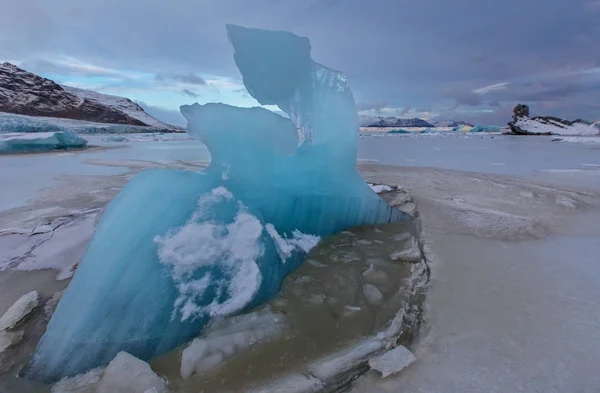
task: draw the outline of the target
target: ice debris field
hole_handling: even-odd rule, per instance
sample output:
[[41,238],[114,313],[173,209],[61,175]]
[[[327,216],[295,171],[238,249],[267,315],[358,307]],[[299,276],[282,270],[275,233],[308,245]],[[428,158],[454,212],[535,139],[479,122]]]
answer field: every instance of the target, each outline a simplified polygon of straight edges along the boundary
[[[31,361],[22,372],[27,379],[51,382],[108,364],[118,353],[124,351],[145,361],[195,338],[212,318],[238,314],[267,301],[279,290],[284,277],[299,266],[310,249],[321,239],[353,226],[394,222],[409,219],[406,214],[387,205],[361,178],[356,169],[359,128],[354,98],[344,75],[312,61],[309,40],[289,33],[259,30],[229,25],[227,31],[234,50],[234,58],[248,92],[262,105],[276,105],[288,115],[289,119],[262,108],[240,108],[218,103],[184,106],[180,110],[188,121],[188,132],[205,143],[212,156],[210,166],[202,172],[156,169],[144,171],[133,178],[108,206],[74,277],[61,300]],[[303,143],[299,145],[298,129],[302,131]]]

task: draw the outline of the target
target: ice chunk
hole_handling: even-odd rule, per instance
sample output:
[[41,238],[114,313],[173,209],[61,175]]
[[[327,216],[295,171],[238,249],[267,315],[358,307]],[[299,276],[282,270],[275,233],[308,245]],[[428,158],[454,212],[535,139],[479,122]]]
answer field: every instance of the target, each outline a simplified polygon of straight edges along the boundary
[[109,364],[98,384],[97,393],[144,393],[148,391],[155,393],[167,393],[166,382],[162,378],[155,374],[147,363],[125,352],[120,352]]
[[323,386],[320,380],[316,378],[299,374],[293,374],[269,383],[266,385],[249,390],[245,393],[283,393],[281,392],[290,393],[312,393],[322,391]]
[[399,346],[379,356],[374,357],[369,360],[369,364],[370,368],[381,372],[383,379],[402,370],[416,360],[415,356],[407,349],[403,346]]
[[253,345],[266,339],[271,338],[281,333],[284,327],[284,321],[283,316],[273,313],[267,309],[258,312],[232,317],[211,327],[205,334],[203,338],[194,339],[190,345],[182,352],[181,373],[182,378],[188,378],[195,373],[200,373],[218,366],[226,358]]
[[375,192],[379,194],[379,193],[391,191],[393,190],[390,186],[386,185],[377,185],[368,183],[369,187]]
[[399,251],[394,252],[389,256],[393,260],[398,260],[413,263],[419,263],[422,259],[422,255],[420,250],[418,244],[414,238],[411,238],[411,241],[406,245],[404,249]]
[[37,291],[31,291],[18,299],[6,312],[0,319],[0,331],[11,329],[18,325],[23,319],[29,315],[34,308],[38,306],[39,302],[39,296]]
[[309,368],[310,373],[324,382],[331,378],[360,366],[361,364],[380,351],[385,347],[383,341],[377,338],[368,338],[356,344],[340,351],[332,354],[310,365]]
[[[235,52],[235,59],[249,93],[263,104],[275,104],[288,114],[289,119],[263,108],[238,108],[222,104],[182,106],[181,111],[188,120],[188,133],[204,142],[212,154],[210,166],[200,173],[171,170],[147,170],[135,176],[108,206],[73,279],[58,306],[25,374],[29,378],[46,381],[74,375],[107,363],[120,351],[126,351],[145,361],[197,337],[210,318],[243,312],[263,303],[277,293],[285,276],[298,267],[315,241],[353,226],[386,223],[409,219],[405,213],[391,207],[371,190],[356,170],[358,122],[354,98],[344,75],[311,60],[309,40],[287,33],[228,26],[229,37]],[[298,129],[302,134],[304,142],[299,146]]]
[[68,131],[62,131],[58,132],[22,133],[0,133],[0,154],[5,153],[45,152],[59,149],[76,148],[82,148],[87,146],[86,140]]

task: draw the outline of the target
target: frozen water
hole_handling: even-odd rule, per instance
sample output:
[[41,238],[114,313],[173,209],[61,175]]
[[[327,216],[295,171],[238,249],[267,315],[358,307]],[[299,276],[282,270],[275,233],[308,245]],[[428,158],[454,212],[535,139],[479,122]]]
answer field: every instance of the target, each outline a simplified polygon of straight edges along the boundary
[[[148,170],[134,177],[109,205],[71,283],[60,302],[25,374],[30,378],[46,381],[77,374],[106,363],[121,350],[145,360],[165,352],[197,336],[211,317],[238,313],[263,303],[278,291],[284,277],[298,267],[317,237],[325,237],[355,225],[387,223],[407,219],[407,215],[389,206],[372,191],[356,171],[358,121],[354,99],[344,75],[311,60],[309,40],[289,33],[249,29],[228,25],[229,37],[235,52],[235,60],[249,93],[261,103],[278,105],[290,118],[283,117],[263,108],[238,108],[222,104],[182,106],[181,111],[188,120],[188,132],[205,143],[212,156],[210,167],[199,173],[170,170]],[[299,146],[298,128],[305,141]]]
[[415,356],[406,348],[403,346],[399,346],[379,356],[373,357],[368,361],[370,368],[381,372],[383,378],[398,372],[409,365],[416,360]]
[[201,338],[194,339],[190,345],[183,351],[181,362],[181,376],[188,379],[194,372],[199,373],[217,366],[225,359],[240,351],[245,349],[256,343],[274,336],[280,333],[285,325],[283,316],[274,313],[267,309],[258,312],[232,317],[214,326]]
[[60,131],[56,132],[17,133],[0,133],[0,154],[5,153],[43,152],[61,149],[74,148],[82,148],[87,146],[86,140],[68,131]]
[[0,354],[9,348],[20,343],[23,339],[24,331],[18,331],[12,332],[0,331]]
[[383,296],[380,290],[375,286],[369,283],[368,283],[363,286],[363,291],[369,302],[369,303],[374,304],[379,304],[383,301]]
[[31,291],[20,298],[12,305],[0,319],[0,331],[11,329],[18,325],[23,319],[29,315],[34,308],[38,306],[39,302],[39,296],[37,291]]

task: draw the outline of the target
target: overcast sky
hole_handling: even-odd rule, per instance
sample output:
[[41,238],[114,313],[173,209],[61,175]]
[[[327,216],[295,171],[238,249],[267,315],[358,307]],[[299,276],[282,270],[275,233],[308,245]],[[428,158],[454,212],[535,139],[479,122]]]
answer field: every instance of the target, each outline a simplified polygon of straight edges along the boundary
[[252,27],[290,31],[311,38],[314,60],[348,75],[361,114],[464,120],[489,124],[502,124],[509,120],[512,108],[519,102],[530,104],[533,114],[550,114],[567,118],[600,119],[600,0],[168,0],[3,0],[0,15],[0,60],[14,62],[27,69],[61,83],[124,96],[143,103],[152,113],[172,122],[182,122],[177,110],[181,104],[216,101],[245,106],[257,105],[243,88],[226,35],[225,24],[232,23]]

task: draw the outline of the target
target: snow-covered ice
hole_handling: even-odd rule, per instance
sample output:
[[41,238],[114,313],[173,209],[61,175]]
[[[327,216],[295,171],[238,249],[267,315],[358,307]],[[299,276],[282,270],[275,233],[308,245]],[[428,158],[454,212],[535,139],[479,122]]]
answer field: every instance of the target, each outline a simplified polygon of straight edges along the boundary
[[368,363],[371,369],[381,372],[383,379],[402,370],[416,360],[415,355],[405,347],[401,345],[381,355],[371,358]]
[[18,325],[21,321],[29,315],[34,308],[38,306],[39,302],[39,296],[37,291],[31,291],[20,298],[12,305],[0,319],[0,331],[12,329]]

